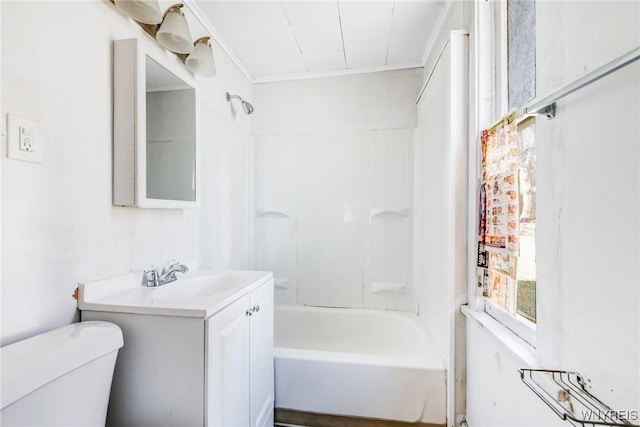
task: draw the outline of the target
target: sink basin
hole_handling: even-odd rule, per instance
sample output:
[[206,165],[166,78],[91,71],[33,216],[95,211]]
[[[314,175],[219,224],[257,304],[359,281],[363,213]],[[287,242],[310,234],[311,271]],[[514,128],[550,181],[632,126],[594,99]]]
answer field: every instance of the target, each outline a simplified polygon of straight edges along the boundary
[[142,286],[140,272],[138,271],[85,283],[79,285],[78,309],[85,311],[116,312],[123,313],[208,318],[239,298],[267,282],[273,280],[273,273],[262,271],[251,271],[229,270],[222,271],[202,270],[190,266],[191,271],[179,275],[176,281],[157,287]]
[[158,301],[178,301],[194,299],[228,292],[236,289],[243,284],[238,277],[227,275],[222,275],[218,276],[212,275],[205,276],[179,279],[169,284],[163,285],[152,291],[151,298]]

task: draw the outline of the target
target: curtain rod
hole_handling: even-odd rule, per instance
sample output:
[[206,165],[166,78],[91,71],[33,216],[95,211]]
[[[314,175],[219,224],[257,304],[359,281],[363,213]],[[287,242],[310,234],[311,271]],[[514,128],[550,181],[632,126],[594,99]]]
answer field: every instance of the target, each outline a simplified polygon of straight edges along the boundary
[[640,48],[639,46],[626,54],[594,70],[573,82],[554,92],[548,96],[538,101],[533,102],[519,110],[522,116],[545,115],[550,119],[555,117],[556,101],[557,101],[578,90],[640,59]]
[[430,80],[433,75],[438,64],[446,48],[449,44],[453,34],[464,35],[469,35],[469,30],[451,30],[449,33],[449,37],[447,38],[445,43],[441,49],[436,60],[431,69],[428,76],[419,93],[415,103],[418,104]]
[[450,38],[448,38],[445,43],[440,52],[436,60],[433,65],[431,70],[421,89],[415,102],[417,104],[418,104],[436,68],[445,50],[449,43]]

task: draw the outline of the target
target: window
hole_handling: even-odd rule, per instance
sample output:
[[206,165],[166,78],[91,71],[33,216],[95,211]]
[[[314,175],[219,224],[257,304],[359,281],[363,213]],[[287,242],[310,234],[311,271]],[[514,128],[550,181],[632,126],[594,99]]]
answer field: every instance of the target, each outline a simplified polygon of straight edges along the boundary
[[518,125],[519,191],[520,204],[519,225],[519,234],[520,240],[519,255],[517,259],[516,274],[516,313],[535,323],[536,319],[536,246],[535,242],[536,216],[535,149],[534,120],[529,120]]
[[531,344],[535,342],[536,300],[535,227],[536,214],[535,189],[535,164],[534,121],[531,119],[517,126],[514,111],[492,128],[483,131],[481,139],[482,160],[479,213],[478,270],[478,284],[485,299],[486,311]]
[[536,50],[535,16],[535,2],[531,0],[508,0],[507,5],[507,79],[508,109],[520,108],[535,98],[536,75],[535,60]]
[[535,17],[535,0],[512,0],[502,1],[498,0],[492,2],[493,11],[491,15],[493,20],[492,31],[493,82],[495,102],[494,109],[495,119],[513,109],[521,108],[535,98],[536,92],[536,40]]
[[533,0],[510,0],[494,3],[493,26],[494,113],[499,116],[509,109],[513,111],[491,128],[483,131],[481,142],[482,160],[479,217],[478,268],[478,284],[485,299],[485,308],[488,313],[531,344],[535,343],[536,301],[536,256],[535,233],[536,228],[535,177],[535,119],[529,119],[518,123],[516,110],[523,107],[535,97],[535,4]]

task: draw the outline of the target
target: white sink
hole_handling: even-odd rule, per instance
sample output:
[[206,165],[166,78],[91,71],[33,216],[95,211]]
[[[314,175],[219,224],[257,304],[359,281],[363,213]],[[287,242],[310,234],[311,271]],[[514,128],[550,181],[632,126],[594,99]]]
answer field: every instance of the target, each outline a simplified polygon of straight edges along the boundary
[[238,276],[224,275],[210,275],[190,278],[180,279],[152,290],[151,295],[152,299],[160,301],[178,301],[204,297],[224,293],[235,290],[241,287],[244,283]]
[[216,271],[198,270],[194,268],[184,275],[180,274],[176,281],[157,287],[141,286],[141,272],[132,273],[85,283],[79,285],[78,307],[82,310],[177,316],[186,317],[202,317],[207,318],[237,299],[242,295],[252,291],[268,280],[273,280],[273,273],[263,271]]

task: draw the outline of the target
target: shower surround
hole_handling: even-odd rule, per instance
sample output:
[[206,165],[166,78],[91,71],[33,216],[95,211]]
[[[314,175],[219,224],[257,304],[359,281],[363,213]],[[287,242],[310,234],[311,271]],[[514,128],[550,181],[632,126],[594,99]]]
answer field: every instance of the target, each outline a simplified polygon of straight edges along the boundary
[[403,310],[418,312],[414,270],[414,152],[416,119],[415,96],[419,89],[420,70],[404,70],[365,75],[317,79],[312,81],[282,82],[257,85],[254,97],[264,114],[256,115],[253,122],[254,268],[273,270],[276,278],[276,302],[281,303],[320,306]]
[[[274,271],[276,304],[280,304],[275,324],[276,346],[276,406],[289,415],[311,416],[315,414],[440,424],[446,422],[447,365],[436,342],[429,337],[422,312],[418,314],[418,296],[427,285],[418,275],[425,261],[421,257],[422,229],[434,236],[442,225],[437,221],[421,224],[420,215],[421,178],[416,130],[417,118],[416,98],[422,81],[422,69],[409,70],[255,85],[254,100],[261,113],[253,116],[253,268]],[[445,185],[437,179],[431,185]]]

